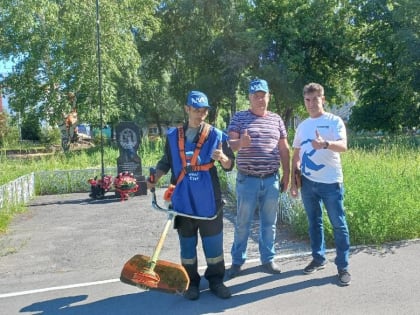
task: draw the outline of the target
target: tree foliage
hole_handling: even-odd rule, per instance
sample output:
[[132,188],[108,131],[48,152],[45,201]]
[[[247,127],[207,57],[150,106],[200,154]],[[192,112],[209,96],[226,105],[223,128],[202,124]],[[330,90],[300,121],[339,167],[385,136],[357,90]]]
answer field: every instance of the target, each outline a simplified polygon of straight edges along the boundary
[[270,109],[281,114],[287,123],[302,109],[302,86],[312,80],[325,85],[327,98],[331,106],[359,98],[351,119],[351,125],[358,129],[399,130],[403,127],[419,127],[420,48],[419,43],[419,0],[338,1],[334,0],[295,1],[279,0],[171,0],[165,1],[143,0],[101,0],[99,13],[101,64],[98,64],[95,0],[39,1],[0,0],[0,58],[14,60],[14,70],[3,82],[11,109],[24,117],[34,112],[40,120],[46,120],[52,124],[59,122],[64,114],[77,107],[80,121],[99,124],[99,108],[98,65],[102,76],[102,96],[104,121],[114,123],[121,120],[134,120],[143,126],[149,123],[161,125],[177,123],[184,118],[183,107],[188,91],[192,89],[202,90],[208,95],[212,108],[209,121],[227,123],[234,112],[247,106],[247,87],[249,79],[258,76],[268,80],[273,96]]
[[349,22],[351,17],[347,5],[344,1],[327,0],[313,1],[298,0],[294,1],[286,1],[258,0],[252,13],[262,26],[260,32],[266,43],[266,49],[261,56],[260,71],[271,83],[271,88],[275,98],[275,105],[278,112],[282,112],[286,120],[302,105],[302,87],[309,82],[319,82],[325,86],[327,96],[332,103],[340,104],[352,97],[352,66],[353,62],[352,53],[352,43],[350,39],[351,28]]
[[[157,16],[161,22],[161,29],[154,34],[153,38],[150,42],[139,41],[139,49],[143,54],[151,56],[147,76],[152,75],[160,82],[163,73],[170,79],[167,83],[167,95],[175,100],[179,107],[183,108],[189,90],[196,89],[204,91],[209,97],[212,107],[210,115],[210,121],[215,122],[220,107],[227,106],[227,101],[235,103],[239,80],[251,57],[245,54],[250,41],[243,30],[245,26],[239,17],[243,9],[244,1],[228,1],[224,0],[212,1],[200,0],[194,1],[182,0],[180,1],[166,1],[161,3]],[[153,114],[157,117],[161,116],[156,110]]]
[[[51,1],[47,0],[29,1],[15,1],[1,0],[0,4],[2,8],[0,57],[5,59],[12,58],[14,63],[14,70],[4,81],[10,97],[9,105],[14,111],[20,112],[24,118],[29,113],[37,113],[40,119],[44,119],[53,124],[61,120],[63,114],[68,113],[73,106],[77,106],[80,117],[89,122],[99,122],[98,106],[99,102],[96,18],[95,0]],[[116,120],[136,109],[136,98],[128,97],[136,90],[140,90],[141,83],[138,74],[140,58],[133,39],[133,29],[141,30],[144,37],[149,36],[158,25],[153,15],[157,2],[150,0],[132,0],[120,1],[102,0],[100,4],[100,16],[99,21],[101,37],[100,41],[103,84],[102,89],[105,121]],[[76,104],[69,101],[69,95],[76,95]]]
[[356,129],[398,131],[408,128],[420,127],[420,38],[419,34],[420,24],[420,1],[403,0],[398,2],[380,0],[382,1],[358,1],[354,23],[354,27],[358,30],[357,34],[358,62],[357,66],[358,70],[355,85],[360,94],[359,104],[353,111],[350,121],[352,127]]
[[41,137],[41,125],[39,120],[39,116],[34,113],[28,113],[25,120],[22,121],[21,128],[21,140],[39,141]]

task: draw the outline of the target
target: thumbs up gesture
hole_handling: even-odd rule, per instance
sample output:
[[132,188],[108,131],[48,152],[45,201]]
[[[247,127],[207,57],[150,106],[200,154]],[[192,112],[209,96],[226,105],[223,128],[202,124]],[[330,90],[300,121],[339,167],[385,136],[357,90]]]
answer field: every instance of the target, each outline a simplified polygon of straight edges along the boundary
[[315,131],[315,139],[310,143],[312,143],[312,147],[317,150],[323,149],[324,145],[325,145],[325,141],[322,137],[317,129]]
[[246,147],[250,146],[251,142],[251,138],[249,134],[247,129],[245,129],[243,133],[240,137],[240,147]]
[[223,152],[222,146],[222,142],[219,142],[217,149],[214,150],[212,154],[212,159],[216,161],[221,161],[226,160],[228,159],[226,155]]

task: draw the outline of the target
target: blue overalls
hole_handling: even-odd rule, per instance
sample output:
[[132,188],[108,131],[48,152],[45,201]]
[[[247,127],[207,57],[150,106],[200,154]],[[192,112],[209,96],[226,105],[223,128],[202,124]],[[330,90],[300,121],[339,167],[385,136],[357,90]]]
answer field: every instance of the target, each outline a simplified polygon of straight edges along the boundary
[[[207,267],[204,276],[211,284],[223,283],[225,269],[223,247],[223,219],[222,204],[216,204],[213,184],[214,176],[218,181],[216,168],[213,164],[209,170],[190,171],[186,173],[184,177],[176,186],[171,199],[173,209],[184,214],[209,218],[217,215],[215,219],[210,220],[190,218],[178,214],[175,219],[175,227],[178,232],[181,251],[181,261],[190,278],[190,285],[199,287],[200,277],[198,271],[197,256],[198,230],[202,240],[202,245],[206,259]],[[167,138],[169,142],[172,160],[172,172],[176,179],[182,171],[182,158],[186,159],[187,168],[195,165],[189,165],[197,144],[184,139],[184,157],[180,157],[180,143],[178,137],[179,129],[173,128],[168,131]],[[202,145],[197,160],[197,164],[204,165],[212,162],[211,155],[223,139],[220,131],[212,127],[207,138]]]

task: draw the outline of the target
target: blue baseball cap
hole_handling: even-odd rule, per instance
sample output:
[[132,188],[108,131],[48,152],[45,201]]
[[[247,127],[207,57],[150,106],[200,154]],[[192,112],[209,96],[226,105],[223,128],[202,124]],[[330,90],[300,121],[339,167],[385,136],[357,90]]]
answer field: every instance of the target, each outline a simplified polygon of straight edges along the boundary
[[267,81],[266,81],[262,79],[255,79],[251,81],[249,87],[249,93],[252,94],[257,93],[255,92],[261,91],[267,93],[269,92]]
[[210,108],[210,105],[208,104],[208,100],[207,96],[203,93],[199,91],[190,91],[187,98],[187,105],[196,108]]

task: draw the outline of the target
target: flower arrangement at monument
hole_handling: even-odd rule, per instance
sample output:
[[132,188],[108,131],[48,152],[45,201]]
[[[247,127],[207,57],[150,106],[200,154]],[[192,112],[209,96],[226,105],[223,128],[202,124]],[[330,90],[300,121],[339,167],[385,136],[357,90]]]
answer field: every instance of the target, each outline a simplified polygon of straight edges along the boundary
[[138,186],[137,181],[133,174],[134,173],[123,172],[125,173],[119,173],[118,175],[114,180],[114,185],[116,192],[118,192],[120,196],[121,201],[126,200],[127,200],[129,195],[132,193],[136,192],[138,190]]
[[95,178],[90,178],[89,177],[88,182],[91,186],[91,192],[89,196],[95,199],[99,199],[104,197],[105,193],[109,191],[111,188],[113,179],[111,175],[107,175],[102,178],[97,179],[96,175]]
[[124,173],[119,173],[115,179],[110,175],[107,175],[102,178],[98,178],[97,176],[88,179],[88,182],[91,186],[91,193],[88,195],[92,198],[96,199],[100,199],[104,198],[105,193],[111,190],[113,184],[115,191],[119,196],[121,201],[128,199],[129,195],[137,191],[139,186],[136,179],[132,173],[126,172],[122,172]]

